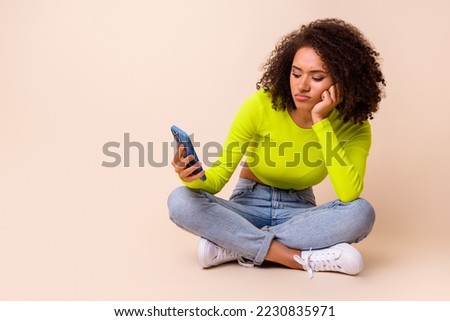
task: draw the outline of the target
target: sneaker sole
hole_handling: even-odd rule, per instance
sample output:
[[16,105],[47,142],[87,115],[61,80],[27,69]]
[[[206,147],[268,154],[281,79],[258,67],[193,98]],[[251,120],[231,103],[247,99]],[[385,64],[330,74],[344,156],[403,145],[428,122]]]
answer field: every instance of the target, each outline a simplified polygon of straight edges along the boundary
[[209,241],[203,238],[200,238],[198,248],[197,256],[197,260],[198,264],[203,268],[207,268],[211,266],[207,264],[204,259],[205,257],[205,253],[207,253],[207,249],[209,242]]

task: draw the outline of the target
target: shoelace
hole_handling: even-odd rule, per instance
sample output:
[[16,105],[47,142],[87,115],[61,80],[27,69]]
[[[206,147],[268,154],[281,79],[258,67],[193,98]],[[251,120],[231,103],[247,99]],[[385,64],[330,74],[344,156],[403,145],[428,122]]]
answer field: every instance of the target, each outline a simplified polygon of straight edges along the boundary
[[336,258],[331,251],[329,252],[324,252],[317,256],[311,261],[311,257],[313,254],[311,248],[304,259],[297,255],[294,256],[294,260],[301,264],[308,274],[310,279],[312,279],[314,275],[314,271],[327,271],[331,270],[336,271],[339,267],[336,261]]
[[254,266],[253,262],[250,261],[229,250],[225,250],[224,248],[220,248],[215,258],[215,260],[219,261],[220,262],[224,262],[228,261],[237,260],[239,265],[240,265],[247,268],[255,267]]
[[297,255],[294,255],[294,260],[300,264],[307,272],[310,279],[312,279],[314,275],[313,269],[311,268],[310,263],[311,249],[308,253],[308,254],[305,259]]
[[237,254],[231,251],[227,250],[223,249],[225,248],[220,248],[215,258],[215,260],[220,261],[229,261],[233,260],[238,259],[238,258]]
[[238,260],[238,264],[242,266],[247,268],[251,268],[255,266],[254,265],[251,261],[247,261],[243,258],[242,257],[238,257],[237,262]]

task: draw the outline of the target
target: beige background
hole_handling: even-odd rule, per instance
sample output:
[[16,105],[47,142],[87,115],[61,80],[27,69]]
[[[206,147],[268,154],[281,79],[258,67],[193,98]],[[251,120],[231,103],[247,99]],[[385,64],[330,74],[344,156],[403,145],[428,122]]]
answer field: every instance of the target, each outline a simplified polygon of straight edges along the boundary
[[[51,1],[0,0],[0,300],[15,300],[450,300],[450,242],[448,201],[449,183],[449,64],[450,6],[446,0],[414,1],[287,1],[269,0],[113,1],[109,0]],[[373,42],[384,58],[383,67],[388,84],[387,95],[373,123],[374,139],[363,196],[375,205],[378,215],[373,234],[357,247],[365,256],[367,268],[357,277],[328,273],[317,274],[311,282],[305,273],[281,268],[245,269],[233,264],[202,271],[195,262],[197,238],[178,229],[167,218],[166,196],[179,183],[170,167],[138,166],[137,148],[132,150],[130,167],[105,168],[100,163],[113,160],[102,153],[102,145],[114,140],[123,146],[124,133],[130,133],[131,140],[143,143],[153,142],[153,157],[157,162],[172,156],[172,149],[164,154],[161,147],[171,140],[169,125],[176,124],[190,132],[203,144],[209,141],[222,142],[235,111],[252,91],[260,75],[260,67],[280,37],[303,23],[322,17],[339,17],[357,25]],[[335,197],[327,181],[316,188],[318,200],[324,202]],[[227,198],[235,180],[235,176],[220,194]]]

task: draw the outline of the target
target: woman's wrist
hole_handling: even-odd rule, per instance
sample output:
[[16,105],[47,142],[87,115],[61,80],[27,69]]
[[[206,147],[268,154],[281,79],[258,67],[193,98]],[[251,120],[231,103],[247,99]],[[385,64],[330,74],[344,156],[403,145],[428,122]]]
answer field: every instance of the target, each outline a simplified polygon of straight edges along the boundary
[[313,124],[315,124],[323,120],[323,119],[327,117],[325,117],[318,115],[312,115],[312,118],[311,116]]

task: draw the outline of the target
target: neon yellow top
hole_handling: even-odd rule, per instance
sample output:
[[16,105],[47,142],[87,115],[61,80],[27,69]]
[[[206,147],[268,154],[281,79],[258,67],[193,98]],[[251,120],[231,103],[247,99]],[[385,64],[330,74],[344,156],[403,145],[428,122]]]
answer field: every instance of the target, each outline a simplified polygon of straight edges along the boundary
[[195,189],[201,189],[213,194],[219,192],[229,180],[245,154],[247,164],[256,177],[265,184],[276,188],[301,190],[318,184],[328,175],[339,199],[344,202],[355,200],[362,191],[367,158],[371,143],[371,129],[368,120],[361,124],[355,124],[349,120],[346,124],[339,116],[339,112],[335,109],[328,118],[316,123],[309,129],[300,128],[292,119],[287,110],[277,111],[273,109],[270,94],[259,89],[243,103],[233,121],[219,157],[211,168],[206,169],[206,181],[197,180],[191,183],[183,182],[186,186]]

